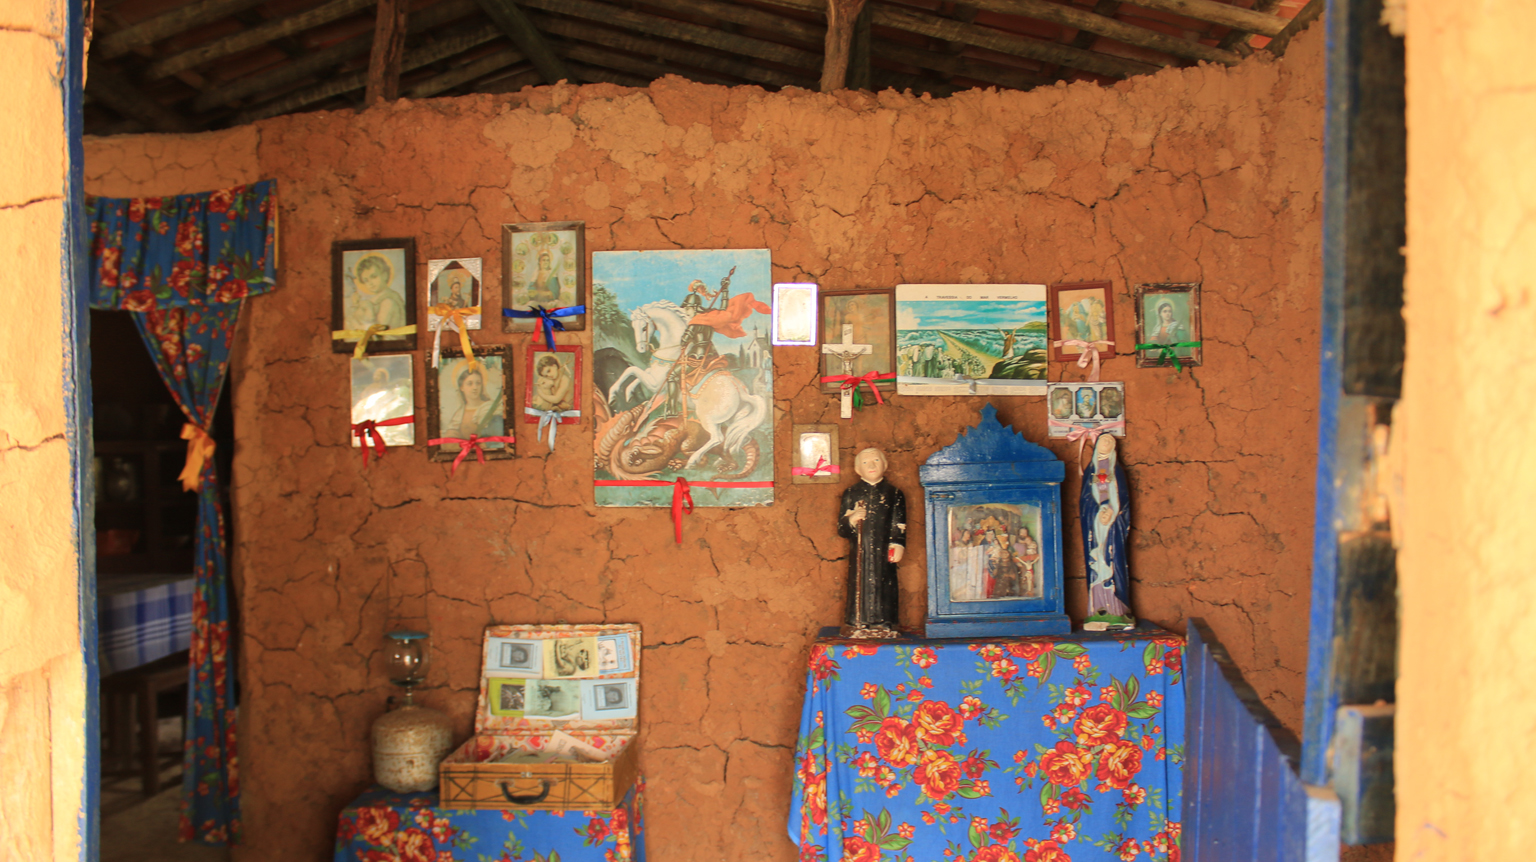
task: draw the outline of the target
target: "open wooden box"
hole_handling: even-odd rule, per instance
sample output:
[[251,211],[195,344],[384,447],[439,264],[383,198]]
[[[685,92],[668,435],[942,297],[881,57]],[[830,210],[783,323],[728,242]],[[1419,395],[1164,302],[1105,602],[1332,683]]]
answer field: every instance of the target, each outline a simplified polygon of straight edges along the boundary
[[[638,775],[636,735],[641,644],[638,624],[573,626],[493,626],[487,627],[474,735],[440,764],[440,807],[450,809],[600,810],[618,807]],[[514,751],[541,751],[557,729],[612,755],[604,762],[496,763]],[[572,715],[567,694],[572,688],[580,692],[577,712]]]

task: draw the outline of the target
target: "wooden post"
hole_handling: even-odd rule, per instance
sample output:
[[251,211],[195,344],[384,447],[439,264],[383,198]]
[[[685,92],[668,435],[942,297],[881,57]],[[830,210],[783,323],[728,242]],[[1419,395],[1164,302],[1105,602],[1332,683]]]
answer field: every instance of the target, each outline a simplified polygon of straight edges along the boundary
[[827,0],[827,28],[824,46],[824,56],[820,90],[824,92],[831,92],[845,87],[851,45],[858,16],[863,8],[865,0]]
[[871,63],[872,53],[872,32],[871,28],[872,10],[866,5],[856,17],[851,38],[849,63],[846,78],[847,89],[870,91],[874,90],[874,82]]
[[370,108],[382,101],[392,101],[398,98],[400,73],[407,27],[407,15],[409,8],[409,0],[379,0],[375,30],[368,72],[365,100],[365,105]]

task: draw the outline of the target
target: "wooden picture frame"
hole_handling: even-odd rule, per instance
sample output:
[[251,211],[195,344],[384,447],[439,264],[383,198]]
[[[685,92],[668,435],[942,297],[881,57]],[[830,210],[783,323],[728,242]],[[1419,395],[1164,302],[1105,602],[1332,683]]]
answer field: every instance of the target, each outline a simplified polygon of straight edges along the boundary
[[[842,341],[841,331],[843,323],[852,323],[854,327],[853,339],[855,343],[872,344],[872,353],[853,359],[853,373],[858,376],[873,371],[882,374],[894,374],[896,370],[896,298],[894,290],[887,288],[861,288],[820,292],[818,328],[821,346]],[[823,353],[819,365],[821,378],[844,374],[841,361]],[[894,378],[877,381],[876,385],[887,391],[895,390],[897,382]],[[838,393],[841,384],[822,382],[822,393]]]
[[[1202,366],[1200,306],[1200,283],[1148,283],[1138,285],[1134,293],[1137,324],[1137,344],[1185,343],[1193,346],[1173,349],[1181,367]],[[1137,368],[1172,367],[1175,363],[1161,349],[1137,351]]]
[[[510,414],[513,356],[511,344],[477,350],[475,358],[483,365],[483,371],[474,372],[461,351],[443,348],[438,368],[426,368],[426,404],[428,440],[451,438],[467,439],[468,432],[483,437],[495,436],[510,437]],[[514,444],[502,442],[485,442],[479,447],[488,461],[515,458]],[[459,456],[462,446],[456,442],[428,446],[429,459],[433,461],[453,461]],[[469,378],[479,372],[481,382],[478,402],[471,412],[469,401],[475,394]],[[466,417],[475,428],[466,432]]]
[[[583,221],[502,224],[502,300],[504,309],[527,311],[536,305],[547,310],[586,305],[589,285]],[[502,315],[502,332],[527,332],[542,329],[541,321],[537,317],[513,318]],[[587,314],[576,314],[560,318],[566,330],[585,330]]]
[[[413,238],[333,241],[332,331],[361,331],[374,324],[382,324],[391,329],[415,325],[417,321],[415,242]],[[366,350],[369,354],[411,351],[417,348],[416,334],[370,338]],[[332,337],[332,350],[336,353],[352,353],[357,340]]]
[[797,424],[792,426],[793,443],[791,480],[793,484],[833,484],[841,482],[838,426],[829,424]]
[[483,258],[447,258],[428,260],[426,285],[427,301],[427,332],[435,332],[441,325],[442,318],[438,312],[449,312],[462,308],[479,308],[481,313],[464,315],[463,320],[466,330],[478,330],[482,328],[483,308]]
[[1076,362],[1084,351],[1080,347],[1057,346],[1057,342],[1072,340],[1090,342],[1098,349],[1101,360],[1115,356],[1116,335],[1111,281],[1051,284],[1048,288],[1048,310],[1049,338],[1052,345],[1052,362]]
[[[554,351],[548,349],[537,336],[525,349],[525,382],[523,392],[523,425],[538,425],[545,421],[555,421],[562,425],[575,425],[581,422],[582,347],[578,345],[557,345]],[[555,411],[559,416],[547,420],[545,411]],[[558,375],[551,378],[548,373],[551,368],[557,369]]]

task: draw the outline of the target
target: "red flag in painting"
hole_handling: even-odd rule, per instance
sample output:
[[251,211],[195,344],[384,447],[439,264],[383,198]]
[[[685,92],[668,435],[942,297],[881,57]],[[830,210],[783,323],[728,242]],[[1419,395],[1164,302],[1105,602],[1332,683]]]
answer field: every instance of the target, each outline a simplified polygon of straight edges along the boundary
[[698,313],[688,322],[693,325],[706,325],[728,338],[741,338],[747,336],[740,323],[754,311],[767,315],[771,313],[771,307],[763,302],[757,301],[752,293],[743,293],[730,298],[725,308]]

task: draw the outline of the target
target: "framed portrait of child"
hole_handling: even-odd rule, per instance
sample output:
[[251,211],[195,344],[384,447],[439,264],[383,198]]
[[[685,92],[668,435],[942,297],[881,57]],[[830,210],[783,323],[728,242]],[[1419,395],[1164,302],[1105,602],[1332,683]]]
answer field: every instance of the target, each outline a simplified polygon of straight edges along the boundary
[[[338,241],[333,243],[333,333],[356,333],[353,337],[332,337],[333,353],[349,353],[354,351],[360,333],[376,325],[392,330],[414,325],[416,321],[415,248],[413,238]],[[367,353],[389,353],[415,350],[417,343],[416,334],[375,335],[368,342]]]
[[542,347],[536,342],[527,347],[525,368],[524,423],[539,426],[535,435],[552,449],[556,438],[553,426],[579,424],[581,416],[579,406],[581,398],[580,385],[582,371],[581,347],[577,345],[557,345],[554,351]]

